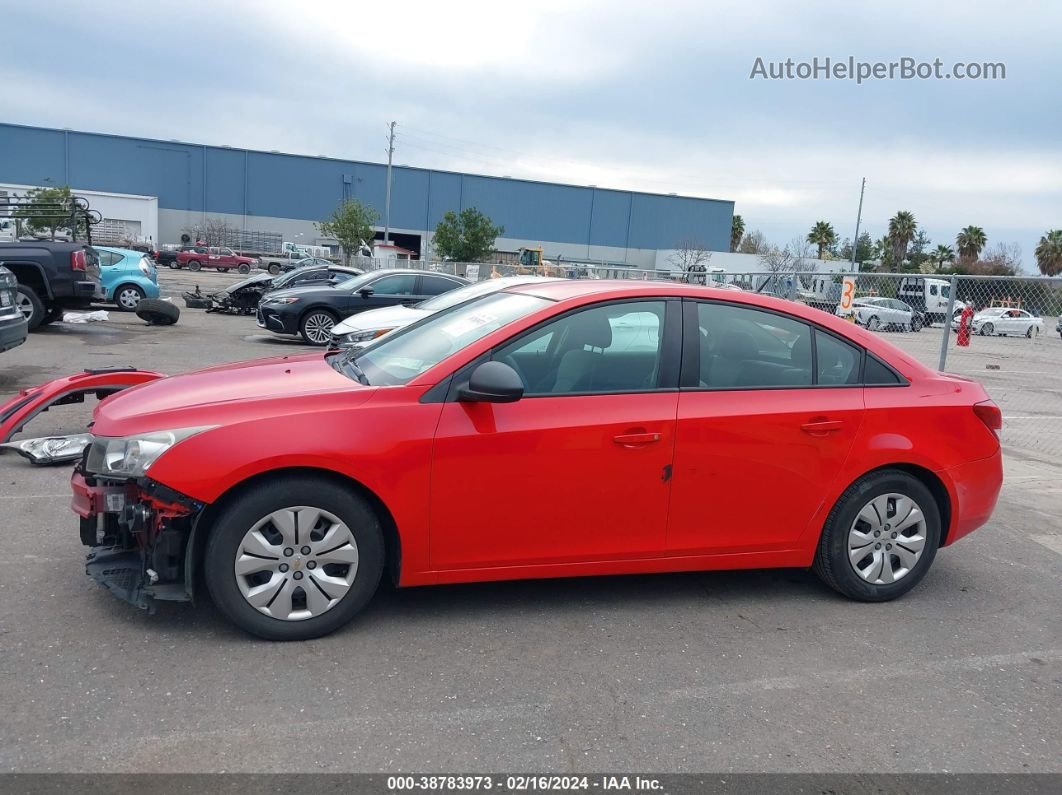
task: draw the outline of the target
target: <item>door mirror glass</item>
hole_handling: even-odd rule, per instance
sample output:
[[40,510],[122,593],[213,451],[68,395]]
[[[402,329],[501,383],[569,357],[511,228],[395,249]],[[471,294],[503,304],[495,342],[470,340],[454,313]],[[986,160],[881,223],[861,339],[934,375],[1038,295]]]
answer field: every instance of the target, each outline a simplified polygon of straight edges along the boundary
[[510,366],[500,361],[487,361],[474,368],[467,385],[458,389],[458,400],[465,402],[480,402],[503,403],[515,402],[523,396],[524,388],[520,375]]
[[367,286],[359,290],[359,294],[363,299],[367,299],[375,293],[374,288]]

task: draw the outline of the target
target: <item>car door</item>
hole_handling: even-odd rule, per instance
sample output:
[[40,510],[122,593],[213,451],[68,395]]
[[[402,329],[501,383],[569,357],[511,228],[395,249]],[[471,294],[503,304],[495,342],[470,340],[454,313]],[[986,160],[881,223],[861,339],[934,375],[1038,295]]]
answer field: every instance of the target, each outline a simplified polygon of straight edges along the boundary
[[775,551],[794,547],[849,454],[865,411],[859,373],[862,350],[805,322],[777,312],[717,302],[689,300],[684,303],[684,349],[667,547],[674,554],[718,554]]
[[627,559],[661,554],[664,542],[678,395],[679,302],[653,299],[602,304],[576,310],[545,323],[494,350],[490,357],[516,368],[525,384],[525,395],[514,403],[473,403],[450,400],[443,407],[434,443],[431,494],[430,561],[434,570],[471,569]]

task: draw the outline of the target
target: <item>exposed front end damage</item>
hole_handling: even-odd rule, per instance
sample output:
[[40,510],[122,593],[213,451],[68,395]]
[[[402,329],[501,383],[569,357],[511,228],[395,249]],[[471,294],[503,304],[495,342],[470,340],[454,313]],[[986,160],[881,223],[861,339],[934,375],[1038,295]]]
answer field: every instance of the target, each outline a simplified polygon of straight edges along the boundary
[[80,538],[90,549],[86,562],[86,573],[116,596],[142,609],[154,612],[156,601],[189,601],[193,600],[192,542],[195,527],[205,505],[145,477],[126,480],[104,478],[86,471],[83,460],[75,469],[71,481],[73,492],[71,507],[80,516]]

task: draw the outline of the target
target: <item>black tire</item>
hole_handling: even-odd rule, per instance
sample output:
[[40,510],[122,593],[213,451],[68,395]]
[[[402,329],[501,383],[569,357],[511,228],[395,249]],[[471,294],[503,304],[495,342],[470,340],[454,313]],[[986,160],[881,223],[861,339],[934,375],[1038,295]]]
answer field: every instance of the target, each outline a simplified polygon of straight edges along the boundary
[[1026,337],[1031,339],[1034,335],[1034,328],[1031,324],[1027,330],[1025,335]]
[[320,346],[327,345],[330,340],[330,332],[327,338],[321,338],[317,329],[326,324],[329,331],[337,323],[337,316],[329,310],[318,308],[309,310],[300,320],[299,326],[300,334],[305,342],[311,345]]
[[[882,470],[865,476],[849,486],[837,501],[826,520],[813,563],[813,570],[824,583],[840,593],[854,600],[869,602],[887,601],[899,597],[917,585],[933,562],[941,538],[940,509],[931,492],[921,481],[909,474],[896,470]],[[873,499],[893,492],[911,498],[921,508],[925,521],[925,541],[921,555],[912,569],[891,584],[873,584],[863,579],[849,560],[848,540],[849,532],[863,508]]]
[[246,263],[241,263],[237,269],[240,274],[246,274],[250,273],[251,269],[250,265]]
[[121,284],[113,292],[113,301],[119,311],[126,312],[135,312],[137,308],[146,296],[144,290],[135,284]]
[[197,260],[188,260],[188,266],[189,270],[193,272],[199,272],[202,267],[202,263]]
[[180,267],[175,261],[171,261],[168,263],[168,267],[172,269],[177,269]]
[[879,319],[875,314],[868,319],[866,326],[868,330],[876,331],[880,331],[885,330]]
[[[254,486],[241,493],[225,506],[213,522],[205,553],[204,576],[208,590],[219,611],[238,628],[261,638],[278,641],[306,640],[329,634],[350,622],[366,605],[377,590],[385,562],[385,547],[378,517],[368,502],[346,487],[317,478],[302,476],[280,476]],[[254,525],[273,512],[295,506],[311,506],[331,513],[349,528],[357,547],[357,571],[349,588],[336,604],[319,615],[301,620],[285,620],[266,615],[248,603],[241,592],[234,570],[235,562],[245,535]]]
[[272,275],[278,275],[281,271],[281,266],[276,263],[271,263],[268,267],[268,272]]
[[981,327],[980,334],[982,336],[989,336],[993,335],[994,331],[994,325],[991,323],[986,323]]
[[62,307],[53,307],[47,309],[45,314],[41,321],[40,326],[48,325],[62,319],[64,311]]
[[913,332],[920,332],[923,327],[923,322],[921,318],[917,316],[913,316],[910,326],[910,330]]
[[[33,288],[19,283],[17,287],[17,298],[20,309],[27,318],[28,322],[28,330],[32,331],[41,326],[47,313],[45,306]],[[29,310],[28,316],[26,313],[27,306]]]
[[155,299],[145,299],[140,302],[135,311],[137,316],[146,321],[151,325],[172,325],[178,321],[181,309],[171,302]]

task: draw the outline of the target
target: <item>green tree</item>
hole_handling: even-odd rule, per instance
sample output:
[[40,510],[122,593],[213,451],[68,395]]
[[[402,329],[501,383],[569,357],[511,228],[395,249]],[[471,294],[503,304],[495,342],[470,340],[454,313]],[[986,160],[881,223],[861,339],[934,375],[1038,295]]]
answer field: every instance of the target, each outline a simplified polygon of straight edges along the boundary
[[896,215],[890,219],[888,229],[888,238],[893,267],[902,268],[907,255],[908,246],[917,232],[917,223],[912,213],[908,211],[898,211]]
[[349,263],[350,257],[360,251],[363,242],[371,241],[374,236],[373,226],[380,216],[375,209],[356,200],[346,199],[340,204],[329,218],[316,223],[316,227],[323,236],[335,238],[342,250],[345,263]]
[[[26,193],[23,201],[14,211],[15,217],[23,221],[31,234],[40,234],[47,232],[53,241],[60,230],[73,231],[75,210],[73,197],[69,186],[58,186],[34,188]],[[84,229],[83,223],[76,223],[80,231]]]
[[965,262],[972,262],[976,260],[987,243],[987,238],[983,229],[975,226],[967,226],[956,236],[956,246],[958,250],[960,261]]
[[919,230],[916,234],[911,242],[910,250],[908,254],[908,259],[911,264],[911,270],[919,270],[923,264],[931,259],[930,249],[932,242],[928,234],[923,230]]
[[496,238],[504,232],[504,228],[493,223],[491,219],[472,206],[458,213],[447,211],[435,230],[432,244],[435,251],[442,256],[460,262],[477,262],[485,260],[494,250]]
[[[868,232],[864,231],[859,236],[855,254],[855,261],[857,264],[875,258],[875,247],[874,242]],[[846,238],[840,250],[839,254],[841,259],[846,261],[851,262],[853,253],[851,240]]]
[[744,234],[738,248],[739,253],[761,254],[769,249],[770,245],[766,239],[763,233],[758,230],[753,230],[748,233]]
[[1035,250],[1035,254],[1039,271],[1046,276],[1057,276],[1062,274],[1062,229],[1047,231],[1041,238]]
[[734,252],[738,251],[740,245],[745,231],[745,223],[741,215],[734,215],[732,221],[732,225],[730,237],[730,243],[729,248],[730,252]]
[[807,237],[807,242],[817,246],[817,258],[821,260],[825,258],[825,252],[835,245],[837,241],[837,236],[835,230],[829,222],[825,221],[818,221],[813,226]]
[[931,254],[932,259],[936,262],[938,270],[944,267],[944,262],[951,262],[954,258],[954,253],[953,249],[943,244],[938,244]]

